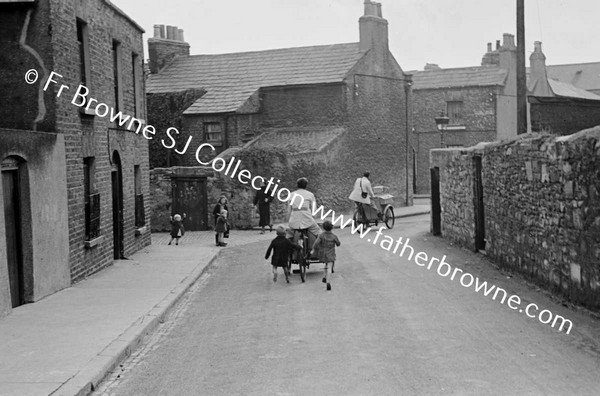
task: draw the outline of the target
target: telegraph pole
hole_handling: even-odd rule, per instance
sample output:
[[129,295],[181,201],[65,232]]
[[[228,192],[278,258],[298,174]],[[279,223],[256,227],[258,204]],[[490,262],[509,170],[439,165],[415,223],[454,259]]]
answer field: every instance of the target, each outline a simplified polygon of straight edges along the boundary
[[525,57],[525,36],[524,13],[524,0],[517,0],[517,68],[516,72],[517,94],[517,134],[522,134],[527,133],[527,95]]

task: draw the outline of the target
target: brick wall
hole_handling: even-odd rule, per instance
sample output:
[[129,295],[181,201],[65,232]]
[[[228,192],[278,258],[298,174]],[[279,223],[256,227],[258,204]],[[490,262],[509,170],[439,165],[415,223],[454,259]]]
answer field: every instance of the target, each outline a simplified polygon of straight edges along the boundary
[[563,98],[530,98],[531,127],[533,132],[546,132],[561,135],[566,135],[571,134],[586,128],[590,128],[600,124],[600,101],[582,100]]
[[[133,166],[140,165],[142,173],[142,192],[146,198],[146,215],[150,218],[148,166],[148,141],[141,136],[129,131],[108,129],[117,127],[105,117],[82,115],[77,107],[70,102],[72,95],[56,100],[56,131],[65,135],[65,145],[67,164],[67,182],[69,215],[70,263],[72,280],[77,281],[111,264],[113,260],[113,228],[111,187],[111,161],[115,151],[119,153],[122,163],[124,215],[124,244],[125,256],[150,243],[149,226],[147,231],[136,237],[133,221],[134,193]],[[99,0],[87,2],[51,0],[52,47],[54,59],[53,69],[62,75],[61,83],[68,85],[73,93],[80,81],[80,67],[76,28],[76,17],[88,23],[91,81],[86,82],[92,97],[112,107],[116,105],[113,82],[114,78],[112,51],[113,39],[120,42],[122,58],[121,65],[122,109],[123,113],[145,120],[145,104],[142,67],[143,51],[142,32],[124,16],[106,3]],[[95,190],[100,193],[101,210],[100,235],[104,238],[98,245],[90,249],[84,248],[85,230],[84,210],[83,157],[95,156]],[[135,98],[133,86],[133,52],[138,55],[136,83],[140,94]],[[54,86],[46,95],[55,95],[58,87]]]
[[503,267],[520,272],[536,282],[563,294],[575,301],[596,309],[600,308],[600,198],[600,127],[561,137],[534,134],[526,135],[508,142],[488,144],[476,150],[455,151],[450,154],[437,150],[432,153],[432,166],[441,166],[442,235],[465,246],[473,247],[474,223],[471,215],[474,205],[469,193],[472,189],[473,177],[472,157],[479,152],[482,156],[482,174],[484,205],[486,249],[487,255]]
[[496,140],[496,118],[495,87],[467,87],[463,88],[452,88],[415,90],[413,94],[413,115],[415,134],[414,147],[417,152],[416,194],[430,194],[430,186],[429,150],[436,148],[440,148],[442,139],[435,123],[435,117],[439,115],[441,111],[446,112],[446,101],[457,100],[463,101],[463,129],[449,129],[444,132],[444,146],[455,145],[466,147],[482,142]]

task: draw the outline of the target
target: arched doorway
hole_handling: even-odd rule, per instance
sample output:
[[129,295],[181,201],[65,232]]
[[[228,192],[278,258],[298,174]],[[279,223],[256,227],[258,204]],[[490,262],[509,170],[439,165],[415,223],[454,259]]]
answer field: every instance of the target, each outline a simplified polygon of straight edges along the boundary
[[27,180],[25,162],[19,158],[11,156],[4,159],[1,163],[4,219],[6,240],[6,249],[11,303],[13,308],[24,304],[31,296],[32,287],[29,268],[25,264],[24,238],[23,238],[25,226],[24,221],[24,212],[28,209],[23,207],[30,200],[24,199],[23,193],[25,189],[23,183]]
[[122,166],[120,156],[118,152],[114,151],[112,159],[111,181],[112,187],[113,228],[113,241],[114,259],[119,259],[124,258],[124,232],[123,209],[123,197],[122,174]]

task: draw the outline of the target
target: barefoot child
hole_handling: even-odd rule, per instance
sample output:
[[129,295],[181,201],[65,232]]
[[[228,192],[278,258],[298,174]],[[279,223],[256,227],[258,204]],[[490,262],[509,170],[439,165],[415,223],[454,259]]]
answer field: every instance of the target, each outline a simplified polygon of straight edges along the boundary
[[331,290],[331,275],[336,258],[335,247],[341,244],[337,236],[332,233],[333,225],[328,219],[323,224],[324,232],[320,234],[314,244],[311,252],[311,256],[314,256],[316,252],[320,261],[325,263],[325,276],[322,280],[326,285],[326,290]]
[[184,229],[183,222],[186,216],[185,212],[182,218],[179,214],[175,214],[175,215],[170,217],[171,225],[171,239],[168,245],[170,245],[175,240],[178,246],[179,238],[183,236],[185,231]]
[[277,237],[271,241],[264,259],[268,259],[273,250],[273,255],[271,260],[273,275],[273,282],[276,282],[277,278],[277,267],[283,267],[284,273],[286,278],[286,282],[289,283],[289,272],[287,266],[290,253],[293,249],[300,249],[300,246],[287,239],[285,230],[281,225],[276,229]]

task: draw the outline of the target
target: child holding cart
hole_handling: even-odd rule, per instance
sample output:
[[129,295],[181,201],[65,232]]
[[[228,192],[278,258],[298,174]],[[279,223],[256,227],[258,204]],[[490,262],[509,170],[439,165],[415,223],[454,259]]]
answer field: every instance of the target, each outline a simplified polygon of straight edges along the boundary
[[320,234],[314,244],[311,253],[311,257],[316,255],[321,262],[325,263],[323,283],[326,283],[326,290],[331,290],[331,276],[336,259],[335,248],[341,244],[338,237],[332,232],[333,226],[332,221],[326,220],[323,224],[324,232]]

